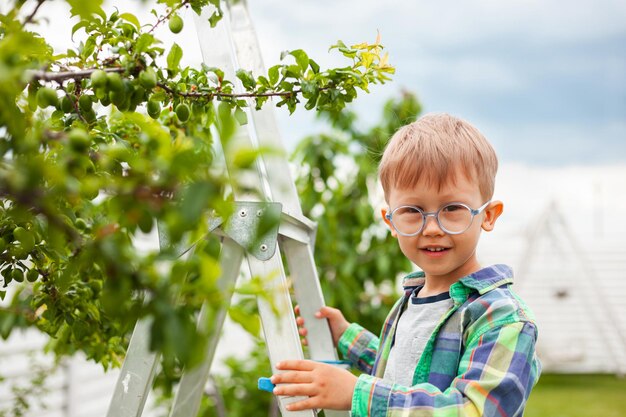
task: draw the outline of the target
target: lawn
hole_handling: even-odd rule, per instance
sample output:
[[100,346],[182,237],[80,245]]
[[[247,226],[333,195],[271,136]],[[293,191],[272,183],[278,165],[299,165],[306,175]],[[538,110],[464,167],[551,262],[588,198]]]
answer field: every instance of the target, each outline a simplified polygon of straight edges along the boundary
[[626,378],[619,378],[613,375],[570,375],[544,374],[531,394],[524,417],[626,417]]

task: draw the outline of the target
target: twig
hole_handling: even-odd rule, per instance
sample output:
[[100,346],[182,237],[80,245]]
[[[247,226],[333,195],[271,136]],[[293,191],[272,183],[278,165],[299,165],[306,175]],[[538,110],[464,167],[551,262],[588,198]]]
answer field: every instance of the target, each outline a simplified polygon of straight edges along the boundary
[[158,19],[158,20],[150,29],[147,33],[149,34],[153,32],[156,28],[159,25],[165,21],[169,19],[172,14],[190,2],[190,0],[184,0],[178,7],[174,8],[167,14]]
[[34,321],[36,318],[35,311],[31,309],[22,307],[0,307],[0,311],[13,314],[15,315],[22,316],[26,317],[29,321]]
[[38,3],[32,12],[25,20],[23,24],[24,25],[25,25],[32,22],[36,14],[41,6],[46,0],[38,0]]
[[[78,100],[74,100],[70,97],[68,97],[76,113],[81,120],[87,125],[91,124],[85,119],[85,118],[82,113],[81,109],[80,109],[78,104]],[[66,93],[67,95],[67,90]]]
[[[212,92],[202,93],[204,92],[180,92],[174,90],[162,83],[156,84],[170,94],[190,98],[206,98],[211,99],[214,97],[241,98],[273,97],[279,97],[290,96],[301,93],[302,89],[297,89],[290,91],[286,91],[280,92],[274,91],[262,93],[257,93],[253,92],[247,93],[234,93]],[[319,91],[324,91],[334,87],[328,86],[319,89]]]

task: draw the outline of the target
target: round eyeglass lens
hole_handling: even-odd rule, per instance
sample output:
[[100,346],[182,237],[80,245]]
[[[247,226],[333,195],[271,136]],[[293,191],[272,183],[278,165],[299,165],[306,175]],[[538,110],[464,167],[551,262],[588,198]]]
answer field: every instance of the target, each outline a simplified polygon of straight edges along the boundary
[[422,213],[416,207],[405,206],[399,207],[392,212],[392,222],[397,231],[403,234],[411,235],[412,234],[416,234],[422,227],[424,220]]
[[453,233],[463,233],[471,224],[473,215],[469,208],[461,204],[450,204],[443,207],[438,213],[438,218],[440,226],[447,231]]

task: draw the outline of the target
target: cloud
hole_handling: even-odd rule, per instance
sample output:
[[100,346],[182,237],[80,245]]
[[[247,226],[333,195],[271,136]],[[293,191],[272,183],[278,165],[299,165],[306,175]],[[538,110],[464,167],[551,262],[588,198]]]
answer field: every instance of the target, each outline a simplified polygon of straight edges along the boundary
[[615,164],[626,161],[626,121],[620,121],[609,123],[599,123],[582,126],[573,124],[557,123],[536,123],[520,119],[518,124],[514,126],[507,124],[484,120],[476,120],[476,124],[491,141],[499,154],[502,160],[509,161],[525,162],[534,166],[565,165],[569,164],[578,165],[590,165]]
[[389,12],[387,16],[392,15],[396,5],[397,26],[416,34],[425,34],[429,43],[434,42],[437,47],[455,46],[461,43],[470,43],[504,37],[522,37],[529,42],[536,43],[577,42],[581,40],[623,34],[625,30],[626,5],[623,1],[609,0],[581,0],[569,1],[513,0],[505,1],[491,0],[459,1],[446,0],[437,2],[417,1],[405,6],[400,2],[396,2],[388,8]]

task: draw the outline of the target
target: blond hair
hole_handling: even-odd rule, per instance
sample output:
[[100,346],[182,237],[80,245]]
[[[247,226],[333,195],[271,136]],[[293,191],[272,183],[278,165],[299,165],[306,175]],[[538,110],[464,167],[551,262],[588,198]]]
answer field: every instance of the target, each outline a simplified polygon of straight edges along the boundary
[[447,114],[427,114],[416,121],[400,128],[392,137],[386,147],[379,166],[379,175],[385,195],[385,200],[388,201],[390,188],[407,188],[422,180],[441,189],[448,180],[454,182],[459,172],[463,174],[469,179],[475,179],[478,183],[481,195],[486,200],[491,199],[493,195],[498,164],[497,157],[493,148],[482,134],[470,123]]

